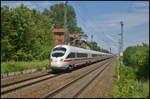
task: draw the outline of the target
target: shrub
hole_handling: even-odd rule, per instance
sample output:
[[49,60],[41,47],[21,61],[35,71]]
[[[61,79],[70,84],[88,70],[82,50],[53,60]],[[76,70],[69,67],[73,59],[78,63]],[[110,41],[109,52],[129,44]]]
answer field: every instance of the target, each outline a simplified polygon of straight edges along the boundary
[[37,68],[38,70],[42,70],[43,67],[47,68],[45,69],[50,69],[50,64],[49,60],[45,60],[41,61],[35,60],[37,61],[29,61],[31,62],[24,61],[14,62],[16,61],[3,62],[1,65],[1,73],[6,73],[11,72],[22,71],[26,69],[30,69]]
[[126,66],[131,66],[135,68],[136,69],[137,69],[136,75],[138,79],[144,79],[142,80],[146,79],[145,80],[149,78],[149,45],[142,43],[144,44],[140,46],[138,45],[139,46],[134,46],[126,48],[126,50],[124,52],[123,61]]
[[112,97],[115,98],[148,98],[149,96],[149,81],[143,82],[136,80],[136,73],[135,69],[131,67],[121,66],[119,68],[120,78],[118,81],[116,77],[118,76],[114,76],[115,78],[114,82],[113,83],[113,92],[111,94]]

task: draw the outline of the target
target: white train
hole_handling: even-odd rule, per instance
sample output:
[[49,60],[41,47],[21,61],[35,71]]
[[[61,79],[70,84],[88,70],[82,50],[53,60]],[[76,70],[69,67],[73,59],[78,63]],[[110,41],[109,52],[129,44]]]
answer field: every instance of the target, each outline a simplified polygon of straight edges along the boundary
[[85,64],[88,64],[99,61],[106,58],[109,58],[113,55],[111,54],[105,53],[89,50],[85,49],[72,46],[66,45],[57,45],[57,46],[53,48],[50,56],[51,60],[51,69],[54,70],[71,70],[75,67]]

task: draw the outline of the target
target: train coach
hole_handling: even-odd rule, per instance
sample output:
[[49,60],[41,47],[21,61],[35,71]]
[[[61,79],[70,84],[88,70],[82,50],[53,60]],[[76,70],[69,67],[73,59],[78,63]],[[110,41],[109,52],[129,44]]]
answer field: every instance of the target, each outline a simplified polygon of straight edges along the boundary
[[96,51],[89,50],[85,49],[72,46],[66,45],[57,45],[57,46],[53,48],[50,56],[51,64],[51,68],[53,71],[56,70],[71,70],[75,67],[80,66],[84,64],[88,64],[99,61],[103,59],[108,58],[112,56],[112,54],[104,53]]

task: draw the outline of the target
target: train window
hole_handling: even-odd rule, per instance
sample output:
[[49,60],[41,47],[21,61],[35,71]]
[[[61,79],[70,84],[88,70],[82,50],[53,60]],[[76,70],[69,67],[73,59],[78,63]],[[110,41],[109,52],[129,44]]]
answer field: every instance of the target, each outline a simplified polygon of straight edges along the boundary
[[56,47],[58,48],[54,48],[53,51],[57,51],[60,50],[65,52],[66,50],[66,48],[60,47]]
[[66,57],[69,58],[75,58],[75,53],[71,53]]
[[66,52],[66,48],[62,47],[56,47],[58,48],[54,48],[53,51],[52,56],[55,57],[62,57],[65,53]]
[[92,57],[97,57],[97,54],[92,54]]
[[60,52],[56,52],[52,53],[52,56],[55,57],[62,57],[65,53],[61,51]]
[[77,57],[87,57],[88,55],[89,54],[83,53],[77,53]]

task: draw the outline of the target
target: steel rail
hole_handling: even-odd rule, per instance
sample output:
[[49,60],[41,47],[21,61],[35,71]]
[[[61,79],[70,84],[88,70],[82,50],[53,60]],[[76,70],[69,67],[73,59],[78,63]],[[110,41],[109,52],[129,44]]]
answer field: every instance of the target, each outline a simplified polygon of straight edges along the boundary
[[93,70],[89,71],[88,72],[73,80],[68,83],[53,91],[52,91],[45,95],[40,98],[49,98],[59,93],[60,92],[74,83],[79,80],[91,73],[97,70],[97,69],[102,67],[103,66],[108,65],[108,62],[103,63],[101,66],[100,66]]
[[103,71],[104,73],[104,70],[108,67],[111,62],[107,64],[97,75],[92,78],[94,79],[91,79],[88,83],[84,85],[84,87],[79,90],[72,98],[77,98],[77,96],[79,96],[86,88],[88,86],[99,76]]
[[[6,94],[10,92],[14,91],[21,88],[29,86],[34,84],[39,83],[41,82],[49,79],[52,78],[59,76],[60,74],[52,76],[42,79],[32,82],[30,82],[30,83],[19,86],[16,87],[11,89],[5,90],[6,91],[1,91],[1,95]],[[18,84],[18,82],[15,84],[15,83],[12,85],[11,86],[15,85]],[[5,88],[10,86],[5,86],[7,87],[2,87]],[[38,77],[35,78],[38,79]],[[20,82],[23,83],[25,82]],[[45,76],[47,76],[46,74]],[[32,80],[31,78],[30,80]],[[2,90],[2,88],[0,89]],[[43,75],[43,77],[44,77],[44,76]],[[19,83],[19,84],[20,84],[21,83]]]
[[[31,82],[27,84],[24,84],[20,86],[17,86],[17,87],[2,91],[3,88],[5,88],[16,85],[17,84],[23,83],[27,81],[29,81],[33,79],[34,80],[39,78],[42,77],[49,75],[48,73],[46,74],[45,74],[33,77],[21,80],[10,83],[5,84],[1,85],[1,95],[6,94],[10,92],[14,91],[21,88],[29,86],[34,84],[39,83],[41,82],[49,79],[52,78],[59,76],[61,73],[53,76],[38,80],[38,81]],[[101,61],[103,61],[107,59],[106,57],[104,60]],[[108,59],[109,59],[109,58],[108,57]]]
[[16,84],[27,81],[29,80],[38,78],[44,76],[48,75],[48,73],[44,74],[38,76],[32,77],[25,79],[12,82],[4,84],[1,85],[1,88],[10,86]]

